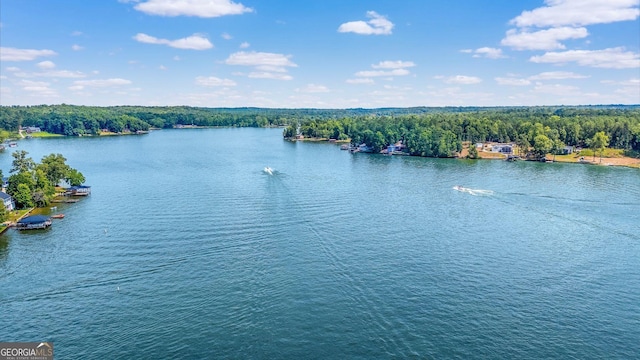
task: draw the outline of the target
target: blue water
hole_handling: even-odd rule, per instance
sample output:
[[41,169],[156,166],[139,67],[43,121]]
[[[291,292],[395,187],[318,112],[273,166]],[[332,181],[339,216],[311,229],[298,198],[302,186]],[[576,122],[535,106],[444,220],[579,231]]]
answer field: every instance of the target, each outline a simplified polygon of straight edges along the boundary
[[[25,232],[10,230],[0,237],[0,341],[53,341],[56,359],[255,358],[311,359],[432,358],[577,359],[638,358],[640,353],[640,173],[637,169],[571,164],[433,159],[352,154],[326,143],[292,143],[281,140],[281,129],[158,130],[147,135],[98,138],[28,139],[18,145],[37,161],[49,153],[62,153],[70,165],[84,173],[93,194],[75,204],[57,206],[67,216],[45,231]],[[0,166],[7,175],[12,160],[9,149],[0,155]],[[456,184],[484,192],[462,192],[452,189]],[[275,169],[272,176],[263,171],[265,165]]]

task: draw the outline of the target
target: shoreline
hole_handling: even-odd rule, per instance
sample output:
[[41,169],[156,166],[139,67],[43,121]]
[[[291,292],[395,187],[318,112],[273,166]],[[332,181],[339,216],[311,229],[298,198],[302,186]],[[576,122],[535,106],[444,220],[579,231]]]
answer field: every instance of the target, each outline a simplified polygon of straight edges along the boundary
[[[546,158],[548,162],[569,163],[589,165],[609,166],[628,167],[626,168],[640,169],[640,158],[636,158],[623,156],[617,157],[601,157],[596,156],[596,160],[593,162],[593,156],[583,156],[578,154],[564,155],[556,155],[548,154]],[[507,155],[501,153],[481,151],[478,152],[479,157],[476,159],[469,159],[465,156],[468,154],[468,147],[465,146],[459,155],[454,159],[483,160],[499,160],[506,161]],[[349,143],[349,140],[338,140],[332,141],[326,138],[304,138],[300,139],[292,138],[285,138],[285,140],[293,142],[299,141],[306,142],[325,142],[331,144],[342,144]],[[522,159],[518,161],[536,161]],[[408,154],[401,154],[407,156],[412,156]],[[586,159],[580,162],[580,158]]]
[[[563,163],[580,164],[585,165],[608,166],[626,167],[636,169],[640,169],[640,158],[635,158],[622,156],[620,157],[596,157],[595,162],[592,156],[583,156],[575,154],[576,155],[555,155],[557,156],[549,155],[546,156],[547,162],[554,163],[552,162]],[[502,160],[506,161],[506,156],[502,154],[496,153],[479,152],[479,156],[478,160]],[[538,161],[521,159],[520,161],[531,161],[536,162]],[[485,157],[482,156],[488,154],[493,154]],[[465,157],[459,157],[459,159],[465,159]],[[580,158],[584,158],[581,162]]]
[[0,235],[2,235],[10,228],[14,227],[17,223],[19,221],[23,218],[31,214],[36,208],[34,207],[29,209],[23,214],[14,220],[8,220],[3,223],[2,224],[3,228],[1,229],[0,230]]

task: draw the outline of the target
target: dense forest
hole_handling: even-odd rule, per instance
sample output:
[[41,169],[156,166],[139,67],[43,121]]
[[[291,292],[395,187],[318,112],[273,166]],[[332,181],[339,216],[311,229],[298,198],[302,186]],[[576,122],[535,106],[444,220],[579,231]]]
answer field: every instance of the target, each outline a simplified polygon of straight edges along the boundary
[[608,147],[626,150],[628,154],[637,156],[640,152],[640,106],[510,107],[454,107],[432,108],[428,107],[363,109],[286,109],[163,107],[124,106],[107,107],[62,105],[0,106],[0,130],[16,132],[20,127],[34,126],[48,132],[70,136],[95,135],[105,130],[117,133],[145,131],[151,128],[171,128],[180,125],[254,127],[283,126],[285,139],[301,134],[306,137],[342,140],[350,139],[352,144],[365,144],[377,151],[401,140],[411,155],[439,157],[452,157],[461,151],[463,142],[509,142],[539,155],[558,151],[565,146],[573,146],[599,148]]
[[285,126],[297,121],[322,120],[356,116],[364,114],[386,115],[404,113],[420,113],[429,110],[392,109],[361,110],[287,109],[243,108],[201,108],[181,106],[171,107],[118,106],[110,107],[78,106],[64,105],[15,106],[0,106],[0,129],[15,132],[21,127],[36,126],[47,132],[69,136],[88,135],[96,135],[105,130],[117,133],[145,131],[151,128],[170,128],[180,125],[239,127],[256,127]]
[[461,151],[463,142],[491,142],[514,143],[526,152],[531,152],[534,156],[543,157],[547,153],[559,152],[566,146],[589,147],[597,149],[608,147],[626,150],[627,154],[636,156],[640,150],[640,107],[523,107],[519,108],[484,108],[455,111],[426,112],[419,114],[371,115],[334,119],[314,120],[292,124],[285,129],[284,136],[288,138],[299,134],[308,137],[316,138],[351,139],[352,144],[365,144],[376,152],[391,144],[402,141],[411,155],[434,157],[452,157]]

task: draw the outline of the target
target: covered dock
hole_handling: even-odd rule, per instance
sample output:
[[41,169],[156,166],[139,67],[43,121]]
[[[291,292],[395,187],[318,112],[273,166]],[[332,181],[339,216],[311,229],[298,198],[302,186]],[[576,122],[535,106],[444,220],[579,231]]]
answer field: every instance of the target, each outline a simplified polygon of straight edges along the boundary
[[35,215],[29,216],[23,218],[17,222],[16,227],[19,230],[24,230],[43,229],[48,228],[52,223],[51,218],[43,215]]

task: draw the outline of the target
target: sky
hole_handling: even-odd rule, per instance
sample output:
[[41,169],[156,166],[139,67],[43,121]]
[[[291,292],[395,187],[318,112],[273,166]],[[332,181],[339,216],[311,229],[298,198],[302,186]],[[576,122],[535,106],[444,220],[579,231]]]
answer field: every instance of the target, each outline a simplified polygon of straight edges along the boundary
[[640,104],[640,0],[294,0],[1,0],[0,5],[0,105],[66,104],[103,106],[122,105],[164,106],[303,108],[361,108],[435,106],[499,106]]

